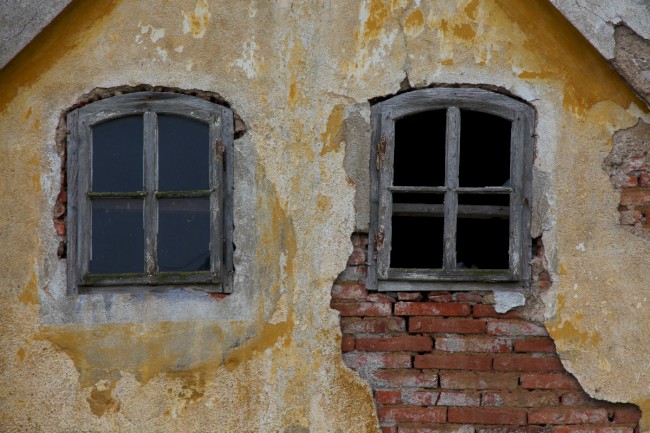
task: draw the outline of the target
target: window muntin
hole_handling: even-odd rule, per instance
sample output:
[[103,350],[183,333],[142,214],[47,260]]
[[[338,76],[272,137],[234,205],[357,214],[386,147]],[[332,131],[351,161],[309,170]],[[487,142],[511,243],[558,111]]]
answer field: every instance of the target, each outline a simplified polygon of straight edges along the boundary
[[[437,288],[436,282],[446,281],[445,287],[468,288],[467,282],[478,288],[484,283],[520,284],[528,279],[530,206],[530,182],[533,111],[527,105],[502,95],[478,89],[427,89],[400,95],[373,107],[373,143],[371,163],[371,221],[369,281],[380,289],[394,290],[398,281],[418,284],[401,284],[399,290],[422,290],[424,281],[429,288]],[[389,286],[382,281],[392,281]]]
[[68,145],[69,200],[68,221],[68,289],[72,294],[100,290],[134,290],[187,288],[229,293],[232,267],[232,150],[233,124],[231,111],[225,107],[186,95],[145,92],[118,96],[90,104],[70,113],[68,120],[71,132]]

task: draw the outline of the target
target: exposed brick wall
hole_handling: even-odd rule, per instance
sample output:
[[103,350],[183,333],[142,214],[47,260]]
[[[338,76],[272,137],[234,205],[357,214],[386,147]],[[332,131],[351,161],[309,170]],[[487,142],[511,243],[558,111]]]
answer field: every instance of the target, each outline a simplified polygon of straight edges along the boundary
[[[332,307],[340,312],[341,319],[343,360],[371,384],[383,433],[430,433],[434,432],[487,433],[634,433],[641,414],[637,406],[604,402],[590,398],[571,374],[565,371],[544,326],[529,319],[523,308],[502,314],[495,313],[490,292],[407,292],[368,293],[365,286],[366,236],[356,233],[352,238],[354,249],[346,268],[332,288]],[[548,281],[543,275],[538,281],[545,287]]]

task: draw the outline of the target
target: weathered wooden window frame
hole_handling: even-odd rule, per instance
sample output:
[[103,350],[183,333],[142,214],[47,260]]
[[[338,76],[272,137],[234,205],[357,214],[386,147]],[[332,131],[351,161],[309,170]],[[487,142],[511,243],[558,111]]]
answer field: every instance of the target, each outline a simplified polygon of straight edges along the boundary
[[[233,112],[226,107],[195,97],[173,93],[139,92],[116,96],[88,104],[68,114],[67,169],[68,193],[67,224],[67,277],[69,294],[119,292],[129,291],[140,292],[182,289],[227,293],[232,292],[233,254],[232,192],[233,188]],[[89,273],[91,234],[91,197],[114,198],[143,198],[146,273],[140,274],[116,274],[94,275]],[[210,197],[210,271],[173,273],[158,272],[157,256],[158,198],[194,197]],[[117,193],[95,193],[91,191],[92,147],[92,126],[121,117],[143,114],[144,130],[143,163],[144,191]],[[157,118],[159,114],[175,115],[201,121],[209,126],[209,190],[197,191],[158,192],[158,135]]]
[[[530,276],[531,241],[530,236],[534,111],[530,106],[507,96],[482,89],[432,88],[402,94],[373,106],[371,115],[372,127],[372,141],[370,162],[371,184],[371,204],[368,269],[368,288],[383,291],[450,290],[486,290],[527,286]],[[509,270],[456,269],[456,228],[459,192],[478,194],[510,194]],[[395,143],[395,124],[399,119],[419,113],[439,109],[447,109],[445,187],[393,186],[393,167]],[[460,109],[482,112],[512,121],[510,163],[511,187],[459,187],[458,182],[460,135]],[[407,269],[390,267],[391,240],[392,236],[391,219],[396,212],[424,215],[436,206],[444,208],[443,269]],[[393,192],[426,193],[444,194],[444,205],[425,205],[426,209],[416,209],[411,205],[392,205]],[[493,211],[502,212],[494,206],[470,210],[485,215]]]

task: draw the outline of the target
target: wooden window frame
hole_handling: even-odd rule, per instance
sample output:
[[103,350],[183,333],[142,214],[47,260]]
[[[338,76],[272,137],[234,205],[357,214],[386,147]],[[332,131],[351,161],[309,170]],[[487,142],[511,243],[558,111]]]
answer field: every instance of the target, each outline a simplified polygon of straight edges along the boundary
[[[368,283],[370,289],[383,291],[454,290],[490,290],[496,288],[514,288],[527,286],[530,278],[531,243],[530,234],[532,181],[534,110],[526,104],[504,95],[482,89],[470,88],[432,88],[405,93],[374,105],[371,112],[372,132],[372,143],[370,157],[371,189]],[[456,269],[456,225],[458,213],[458,192],[478,194],[510,194],[509,217],[509,269],[497,270]],[[395,123],[402,118],[422,112],[439,109],[447,109],[445,183],[444,187],[397,187],[392,185],[395,142]],[[407,269],[389,267],[392,235],[391,219],[394,212],[405,213],[411,212],[422,213],[427,209],[409,209],[409,205],[393,206],[392,197],[393,192],[437,193],[445,195],[444,205],[443,269]],[[497,116],[511,121],[510,160],[511,187],[459,188],[458,179],[460,132],[460,109],[481,112]],[[502,212],[495,205],[494,209],[483,208],[479,213]]]
[[[233,238],[232,199],[233,183],[233,114],[229,108],[195,97],[180,94],[156,92],[139,92],[116,96],[88,104],[69,113],[67,119],[69,134],[67,142],[67,170],[68,192],[67,225],[67,277],[69,294],[119,292],[148,292],[175,289],[198,290],[209,292],[230,293],[232,289],[233,269]],[[141,274],[114,274],[94,275],[89,273],[91,241],[91,197],[143,198],[145,250],[145,271]],[[210,197],[210,271],[173,273],[158,273],[157,261],[158,198],[169,197]],[[142,114],[144,125],[143,165],[144,191],[121,193],[95,193],[91,191],[92,149],[92,126],[121,117]],[[158,135],[157,118],[159,114],[180,116],[203,122],[209,126],[209,190],[202,191],[158,192]]]

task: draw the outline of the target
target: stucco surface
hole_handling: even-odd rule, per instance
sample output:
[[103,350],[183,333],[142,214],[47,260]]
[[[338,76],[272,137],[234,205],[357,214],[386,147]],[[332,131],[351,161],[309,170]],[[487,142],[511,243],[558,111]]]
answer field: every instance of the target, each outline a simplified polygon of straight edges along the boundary
[[[345,2],[145,0],[140,2],[103,1],[74,3],[0,73],[0,245],[0,332],[0,424],[2,431],[185,432],[370,432],[378,429],[369,387],[341,361],[338,317],[329,307],[330,286],[351,252],[350,233],[367,225],[367,163],[369,99],[397,93],[403,86],[476,85],[511,93],[531,103],[537,111],[533,236],[542,235],[554,285],[544,296],[547,324],[564,362],[591,394],[602,398],[643,404],[650,396],[650,380],[645,363],[650,353],[642,338],[650,331],[644,288],[650,283],[646,267],[650,244],[618,226],[618,195],[600,165],[611,149],[612,134],[649,118],[646,108],[595,49],[549,3],[539,0],[524,2],[370,0]],[[60,158],[55,139],[59,116],[94,88],[141,84],[204,90],[219,93],[248,125],[244,137],[236,141],[235,223],[236,265],[235,293],[223,300],[193,294],[175,306],[172,295],[97,295],[72,300],[65,295],[65,262],[57,257],[58,238],[53,225],[53,210],[60,187]]]

